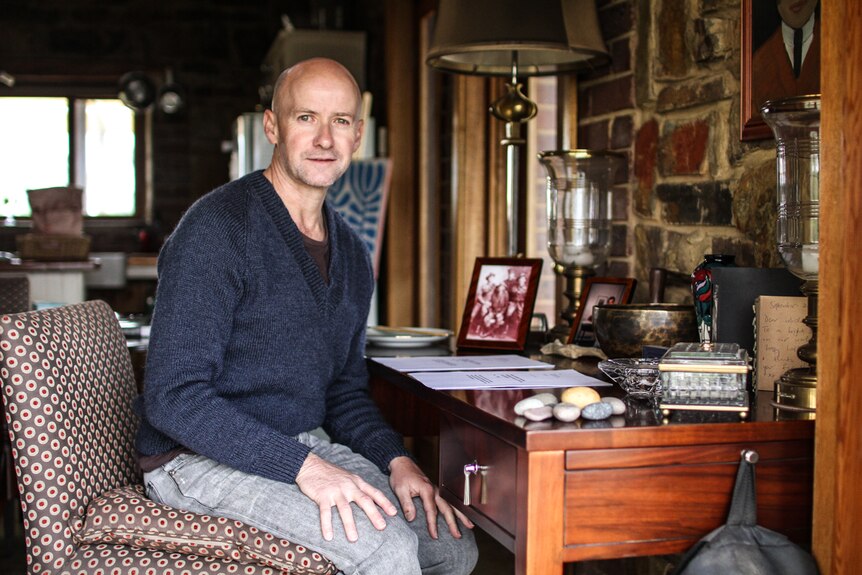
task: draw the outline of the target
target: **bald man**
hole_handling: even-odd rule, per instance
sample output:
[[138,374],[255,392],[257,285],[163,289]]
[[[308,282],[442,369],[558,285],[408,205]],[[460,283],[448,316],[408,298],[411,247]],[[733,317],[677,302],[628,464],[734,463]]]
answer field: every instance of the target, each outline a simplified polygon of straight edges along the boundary
[[[274,149],[271,165],[210,192],[189,209],[160,252],[158,287],[142,398],[137,403],[142,422],[136,443],[149,497],[175,507],[237,519],[325,554],[343,573],[361,575],[470,574],[478,558],[469,520],[442,499],[436,486],[418,469],[399,437],[383,420],[368,393],[364,354],[365,326],[374,284],[368,249],[326,201],[326,190],[344,173],[362,137],[361,92],[346,68],[329,59],[303,61],[282,73],[276,83],[271,110],[264,112],[264,130]],[[309,433],[322,426],[330,441]]]

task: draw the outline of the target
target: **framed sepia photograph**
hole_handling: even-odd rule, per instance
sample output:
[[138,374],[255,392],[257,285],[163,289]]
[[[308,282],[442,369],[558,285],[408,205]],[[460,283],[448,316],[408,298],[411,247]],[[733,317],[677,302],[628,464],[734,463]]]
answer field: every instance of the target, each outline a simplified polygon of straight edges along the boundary
[[768,100],[820,93],[820,55],[821,51],[820,0],[742,0],[741,11],[742,52],[741,57],[741,141],[773,138],[772,131],[762,118],[760,112],[761,105]]
[[477,258],[475,264],[457,341],[457,349],[491,349],[520,351],[524,349],[529,331],[543,259],[521,258]]
[[596,340],[593,325],[593,307],[597,305],[626,304],[630,303],[633,296],[636,280],[632,278],[598,277],[587,278],[581,294],[578,308],[575,314],[567,343],[590,347],[596,345]]

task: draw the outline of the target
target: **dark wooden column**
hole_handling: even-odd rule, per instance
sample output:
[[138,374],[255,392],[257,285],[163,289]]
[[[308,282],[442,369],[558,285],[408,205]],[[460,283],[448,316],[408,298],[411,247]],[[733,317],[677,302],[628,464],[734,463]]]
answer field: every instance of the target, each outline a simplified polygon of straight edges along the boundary
[[858,383],[862,369],[862,330],[859,326],[862,309],[857,282],[861,273],[862,195],[858,187],[862,177],[862,149],[858,142],[862,127],[862,76],[858,72],[862,62],[862,8],[857,0],[823,0],[822,5],[822,40],[821,193],[819,329],[818,334],[818,388],[816,433],[813,547],[821,572],[836,575],[853,575],[862,563],[862,492],[858,485],[862,470],[861,444],[858,415],[862,410],[862,386]]

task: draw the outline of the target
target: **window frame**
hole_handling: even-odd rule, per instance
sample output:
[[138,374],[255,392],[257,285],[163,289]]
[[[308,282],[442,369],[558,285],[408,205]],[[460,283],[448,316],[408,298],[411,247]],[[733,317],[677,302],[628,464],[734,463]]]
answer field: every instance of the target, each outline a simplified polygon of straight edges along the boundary
[[[78,134],[77,130],[79,119],[77,102],[89,99],[118,99],[118,78],[111,76],[81,76],[77,77],[60,75],[16,75],[16,84],[11,90],[0,92],[0,97],[43,97],[66,98],[69,103],[69,185],[75,185],[79,171],[83,169],[84,159],[78,152],[82,144],[83,134]],[[152,123],[152,109],[134,112],[135,151],[135,213],[131,216],[84,216],[85,225],[130,226],[138,226],[151,220],[150,213],[152,186],[150,154],[150,138]],[[28,216],[16,217],[16,221],[30,223],[33,219]]]

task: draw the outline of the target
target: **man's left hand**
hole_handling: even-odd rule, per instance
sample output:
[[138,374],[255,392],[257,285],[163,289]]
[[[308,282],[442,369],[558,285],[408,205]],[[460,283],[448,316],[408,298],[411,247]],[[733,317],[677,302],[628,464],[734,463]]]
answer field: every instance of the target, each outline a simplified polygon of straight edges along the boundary
[[405,518],[409,521],[413,521],[416,516],[414,497],[419,497],[422,502],[426,517],[428,530],[433,539],[438,539],[437,518],[438,512],[443,515],[452,536],[460,539],[461,534],[457,523],[459,519],[466,527],[471,529],[475,526],[464,514],[449,505],[441,496],[438,489],[418,467],[412,459],[403,456],[393,459],[390,463],[390,484],[401,505]]

